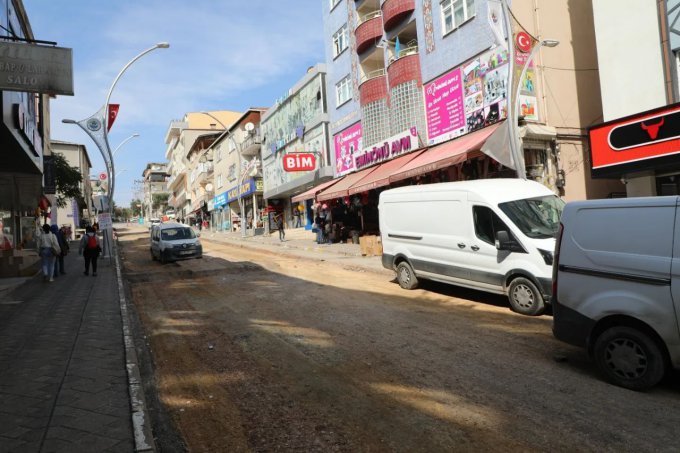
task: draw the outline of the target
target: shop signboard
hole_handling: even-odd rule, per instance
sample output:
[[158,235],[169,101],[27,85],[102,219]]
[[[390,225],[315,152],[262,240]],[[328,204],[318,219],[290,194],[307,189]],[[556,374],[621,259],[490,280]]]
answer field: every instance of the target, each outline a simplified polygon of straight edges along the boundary
[[239,185],[227,191],[227,203],[234,201],[249,195],[257,191],[257,185],[254,178],[250,178]]
[[335,175],[337,177],[347,174],[355,170],[354,161],[355,152],[362,149],[362,126],[360,121],[334,136]]
[[283,160],[283,169],[287,172],[310,171],[314,170],[316,167],[316,159],[313,153],[289,153],[284,155]]
[[43,158],[43,170],[44,182],[43,193],[48,194],[55,194],[56,190],[55,167],[54,156],[50,155],[44,155]]
[[592,126],[588,129],[589,145],[591,156],[591,172],[593,177],[619,177],[624,174],[637,171],[643,171],[675,162],[680,151],[680,103]]
[[358,153],[355,157],[355,168],[358,170],[377,164],[381,163],[419,148],[417,129],[415,126],[408,130],[393,136],[387,139],[381,144],[377,144]]
[[[507,79],[509,69],[507,51],[501,47],[497,47],[477,57],[431,81],[423,85],[428,139],[428,145],[440,143],[481,128],[507,117]],[[527,102],[535,110],[535,103],[527,98]],[[528,96],[534,91],[523,90],[522,93]]]
[[227,196],[227,192],[224,192],[214,197],[213,202],[215,208],[219,208],[227,204],[226,198]]
[[68,48],[2,41],[0,45],[0,90],[42,93],[52,95],[73,95],[72,58],[72,49]]

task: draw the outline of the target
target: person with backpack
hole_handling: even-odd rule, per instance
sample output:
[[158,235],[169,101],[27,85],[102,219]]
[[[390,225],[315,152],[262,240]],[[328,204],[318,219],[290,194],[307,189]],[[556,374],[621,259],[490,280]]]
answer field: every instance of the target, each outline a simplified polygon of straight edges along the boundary
[[79,249],[79,255],[84,255],[85,267],[84,275],[88,276],[89,272],[90,264],[92,264],[92,275],[97,276],[97,260],[101,250],[100,242],[98,237],[95,232],[94,228],[90,227],[87,227],[85,235],[81,239]]

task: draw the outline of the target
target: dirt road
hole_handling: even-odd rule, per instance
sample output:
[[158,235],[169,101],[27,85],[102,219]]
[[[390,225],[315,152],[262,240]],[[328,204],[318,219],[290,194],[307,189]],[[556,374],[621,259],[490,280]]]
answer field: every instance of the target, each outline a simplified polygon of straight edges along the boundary
[[155,364],[155,383],[161,400],[190,451],[230,452],[247,451],[411,451],[677,451],[680,420],[680,387],[677,376],[649,393],[635,393],[601,382],[584,352],[555,341],[550,331],[551,317],[529,318],[509,312],[504,298],[433,284],[409,293],[379,274],[348,269],[331,259],[322,261],[204,241],[205,258],[164,265],[150,261],[147,235],[122,232],[119,238],[132,300],[141,320]]

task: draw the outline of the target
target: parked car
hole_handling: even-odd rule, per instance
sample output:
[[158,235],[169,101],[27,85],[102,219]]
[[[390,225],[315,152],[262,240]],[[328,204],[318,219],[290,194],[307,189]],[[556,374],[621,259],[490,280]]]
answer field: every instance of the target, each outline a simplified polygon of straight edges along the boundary
[[411,289],[417,287],[419,279],[429,279],[508,296],[512,310],[527,315],[538,315],[543,313],[550,296],[554,242],[564,202],[546,187],[536,182],[516,179],[490,179],[481,180],[409,186],[384,191],[379,196],[379,219],[383,251],[382,260],[383,266],[396,271],[398,281],[402,288]]
[[150,237],[150,252],[153,260],[159,259],[161,263],[171,262],[182,259],[195,258],[202,258],[202,246],[197,235],[192,228],[187,225],[176,223],[162,223],[152,227]]
[[162,223],[161,220],[162,219],[155,218],[151,218],[149,224],[149,229],[150,231],[152,227],[156,225],[160,225]]
[[635,390],[646,389],[658,383],[669,368],[680,368],[680,277],[680,222],[678,218],[680,197],[651,197],[577,202],[567,204],[563,214],[557,243],[553,283],[553,332],[556,338],[571,344],[586,348],[604,377],[613,384]]

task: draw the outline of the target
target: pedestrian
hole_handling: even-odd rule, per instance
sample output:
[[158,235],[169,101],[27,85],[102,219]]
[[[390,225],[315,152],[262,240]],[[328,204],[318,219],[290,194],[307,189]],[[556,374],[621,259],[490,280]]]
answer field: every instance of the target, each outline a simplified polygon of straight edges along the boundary
[[39,253],[42,263],[42,269],[44,280],[50,282],[54,281],[53,278],[55,259],[61,252],[57,238],[51,231],[50,225],[44,223],[39,239]]
[[320,244],[324,242],[325,219],[321,215],[321,214],[320,210],[315,218],[315,222],[314,222],[316,226],[317,240],[316,239],[317,244]]
[[285,239],[284,220],[283,213],[281,213],[276,216],[276,223],[279,234],[279,238],[282,243]]
[[297,207],[296,206],[293,213],[295,221],[294,228],[300,228],[301,226],[301,213]]
[[86,230],[86,234],[81,239],[79,249],[79,255],[84,255],[85,268],[84,275],[88,276],[89,272],[90,264],[92,264],[92,275],[97,276],[97,260],[101,252],[101,248],[99,239],[95,232],[94,228],[89,227]]
[[55,261],[53,277],[57,278],[59,274],[65,274],[64,262],[64,258],[69,251],[69,247],[68,242],[64,233],[64,228],[60,229],[57,225],[53,224],[51,227],[51,232],[57,237],[58,243],[60,247],[60,253],[55,257]]

